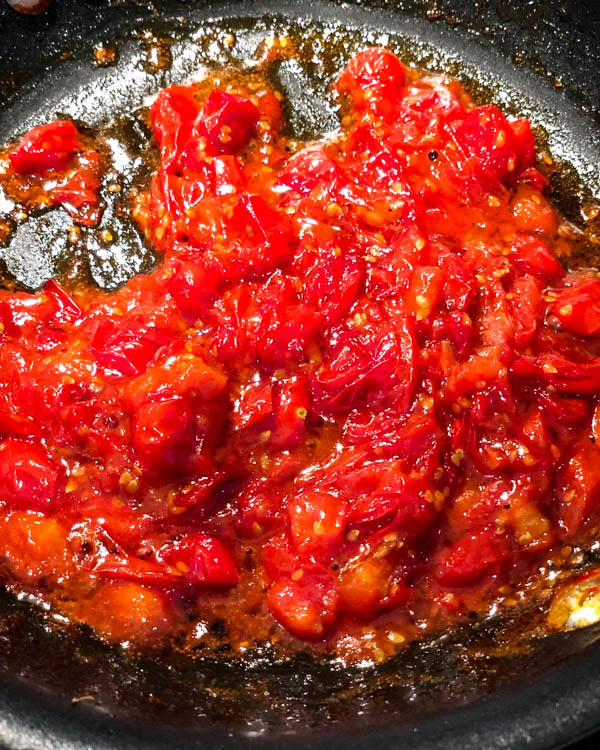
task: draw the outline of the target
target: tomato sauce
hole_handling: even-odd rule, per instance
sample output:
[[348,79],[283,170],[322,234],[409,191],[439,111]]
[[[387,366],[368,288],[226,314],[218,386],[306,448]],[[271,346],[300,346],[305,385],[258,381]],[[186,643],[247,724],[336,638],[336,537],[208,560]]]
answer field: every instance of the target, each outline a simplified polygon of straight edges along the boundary
[[[39,293],[0,291],[0,557],[5,585],[34,594],[75,623],[85,623],[106,640],[150,647],[170,639],[194,648],[219,624],[236,654],[267,641],[284,650],[307,648],[334,653],[348,661],[385,659],[415,637],[496,611],[532,591],[549,561],[565,559],[576,540],[590,538],[600,495],[600,280],[594,271],[566,272],[558,257],[570,251],[561,219],[547,199],[528,120],[510,120],[493,105],[476,106],[457,82],[418,74],[385,49],[370,48],[353,57],[334,85],[344,113],[340,130],[306,144],[286,136],[281,96],[254,77],[217,85],[210,80],[160,90],[149,115],[159,157],[151,182],[132,193],[132,217],[163,258],[160,267],[113,292],[49,281]],[[78,226],[93,227],[100,221],[103,162],[96,145],[69,120],[33,128],[3,157],[1,183],[9,196],[32,208],[61,206]]]

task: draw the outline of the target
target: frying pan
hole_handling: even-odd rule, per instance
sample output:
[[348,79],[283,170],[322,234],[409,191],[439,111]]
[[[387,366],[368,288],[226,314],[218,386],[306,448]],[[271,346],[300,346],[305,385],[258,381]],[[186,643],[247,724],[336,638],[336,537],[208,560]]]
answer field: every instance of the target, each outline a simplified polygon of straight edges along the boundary
[[[227,658],[226,638],[220,653],[182,655],[173,644],[156,658],[137,656],[99,643],[88,633],[60,632],[36,606],[0,592],[0,741],[5,748],[120,749],[163,748],[336,748],[559,748],[600,728],[600,626],[549,636],[538,628],[543,612],[517,612],[509,621],[490,620],[413,645],[400,658],[377,668],[345,668],[300,654],[285,662],[275,662],[267,649],[235,662]],[[0,8],[0,141],[58,114],[72,115],[94,126],[134,106],[172,78],[186,78],[207,57],[222,54],[203,43],[213,25],[235,27],[241,58],[273,29],[292,25],[308,36],[314,27],[338,31],[337,63],[362,43],[387,43],[415,63],[458,76],[480,95],[531,118],[552,153],[564,161],[551,186],[569,220],[581,222],[580,206],[600,193],[600,17],[595,0],[436,0],[435,5],[417,0],[336,2],[293,0],[212,3],[165,0],[146,5],[133,0],[55,0],[48,11],[37,17],[22,17],[3,3]],[[70,251],[55,241],[61,230],[51,218],[22,234],[0,254],[6,271],[26,288],[35,288],[61,270]],[[330,125],[331,112],[318,107],[332,71],[317,69],[282,72],[280,83],[290,93],[292,126],[306,138]],[[124,225],[121,242],[107,255],[87,247],[86,271],[100,286],[113,287],[156,262],[152,252]],[[143,29],[168,40],[174,72],[150,69]],[[91,65],[93,45],[118,41],[119,61],[114,68],[95,68]]]

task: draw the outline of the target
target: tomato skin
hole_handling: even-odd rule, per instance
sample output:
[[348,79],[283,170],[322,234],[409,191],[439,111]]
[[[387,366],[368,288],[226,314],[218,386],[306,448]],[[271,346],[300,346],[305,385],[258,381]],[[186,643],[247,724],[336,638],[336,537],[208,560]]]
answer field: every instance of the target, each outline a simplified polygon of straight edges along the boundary
[[363,275],[363,270],[355,257],[336,255],[332,252],[322,255],[309,272],[304,284],[302,298],[307,305],[318,309],[322,318],[326,320],[328,324],[334,324],[345,314],[355,300]]
[[180,340],[165,351],[142,372],[122,386],[122,401],[128,411],[134,411],[145,402],[173,396],[187,397],[193,391],[203,400],[218,398],[227,384],[227,375],[213,362],[209,364],[201,352],[196,355],[188,351]]
[[87,502],[84,510],[85,528],[93,531],[99,527],[111,545],[116,545],[128,551],[133,551],[138,548],[145,537],[150,533],[152,526],[151,519],[147,516],[140,516],[132,509],[113,500],[107,498],[99,497],[93,502]]
[[338,597],[329,575],[304,572],[299,580],[281,578],[270,586],[268,594],[268,605],[273,616],[293,635],[299,638],[309,640],[322,640],[337,620]]
[[467,586],[480,582],[484,577],[498,574],[509,561],[511,553],[506,540],[498,536],[493,530],[479,532],[465,537],[442,553],[441,558],[434,570],[434,576],[439,583],[450,588]]
[[101,558],[93,569],[94,574],[105,579],[130,582],[162,588],[171,588],[180,583],[180,577],[176,571],[170,571],[155,562],[136,557],[116,554],[110,554]]
[[201,126],[209,141],[214,154],[233,154],[246,145],[260,116],[258,109],[248,98],[230,94],[221,89],[215,88],[209,94],[201,114]]
[[101,185],[100,176],[101,169],[98,152],[89,150],[78,154],[75,164],[75,169],[68,172],[66,177],[50,190],[49,195],[54,202],[62,205],[70,215],[76,224],[87,227],[95,227],[100,221],[103,211],[99,190]]
[[76,216],[78,210],[90,205],[95,205],[98,201],[98,196],[99,180],[95,179],[95,176],[88,175],[78,172],[60,185],[52,189],[51,196],[56,202],[66,204],[73,210],[72,213]]
[[434,341],[441,341],[446,340],[452,343],[458,356],[462,358],[466,358],[471,354],[475,332],[472,320],[467,314],[456,311],[454,311],[438,316],[433,322],[431,335]]
[[384,384],[389,384],[390,380],[397,382],[405,401],[409,401],[416,376],[414,358],[415,341],[412,326],[407,320],[403,319],[394,327],[384,325],[374,330],[369,330],[357,335],[350,335],[340,342],[316,374],[313,385],[313,392],[316,401],[320,402],[325,409],[332,412],[343,411],[357,404],[366,396],[370,403],[376,404]]
[[59,500],[59,481],[62,473],[59,467],[44,449],[35,444],[23,441],[9,439],[0,442],[0,498],[9,508],[45,511],[50,510]]
[[255,239],[263,245],[263,252],[265,256],[262,260],[261,266],[267,269],[274,263],[278,263],[288,258],[291,250],[292,235],[284,220],[282,215],[268,205],[263,198],[257,195],[242,196],[237,208],[238,212],[236,219],[244,228],[249,227]]
[[142,319],[137,318],[120,325],[112,320],[101,321],[95,329],[90,345],[100,365],[116,377],[126,377],[136,375],[143,371],[154,355],[161,344],[169,340],[165,333],[155,328],[147,326]]
[[233,418],[234,426],[238,429],[243,429],[259,423],[272,414],[272,385],[270,382],[264,383],[261,382],[251,385],[247,388],[241,397],[236,403]]
[[557,489],[559,500],[559,520],[564,536],[568,537],[578,531],[600,503],[600,449],[587,437],[581,440],[574,448],[571,455],[560,471],[557,478]]
[[186,466],[186,470],[194,477],[193,484],[184,485],[176,491],[174,495],[169,495],[169,513],[172,519],[183,517],[196,520],[207,518],[219,507],[219,491],[229,478],[226,472],[218,470],[213,459],[208,454],[207,445],[208,439],[203,443],[200,439],[200,447],[193,452]]
[[549,307],[549,314],[555,318],[560,329],[580,336],[592,338],[600,336],[600,279],[590,279],[558,291],[557,299]]
[[194,123],[199,111],[199,106],[187,87],[179,86],[172,86],[161,91],[152,106],[151,112],[154,134],[161,149],[162,163],[164,169],[170,168],[177,157],[179,150],[190,136]]
[[73,123],[69,120],[59,120],[54,122],[34,128],[25,135],[18,146],[12,151],[8,155],[12,167],[18,174],[41,174],[47,171],[60,171],[65,169],[74,152],[79,148],[78,133]]
[[200,317],[208,308],[211,300],[215,295],[223,278],[218,270],[207,263],[197,262],[185,262],[180,263],[169,285],[169,289],[183,313],[193,319]]
[[238,509],[238,527],[243,538],[250,539],[262,537],[266,533],[273,532],[281,526],[282,518],[285,511],[282,500],[280,489],[269,486],[263,481],[256,480],[248,485],[241,494],[237,501]]
[[380,456],[384,448],[391,454],[401,459],[408,470],[417,469],[423,476],[430,477],[438,465],[445,441],[439,426],[433,417],[420,414],[416,412],[400,422],[391,410],[373,414],[369,413],[362,415],[352,422],[346,421],[345,436],[349,441],[360,445],[370,439],[375,441],[375,447]]
[[547,244],[538,238],[530,235],[517,235],[510,247],[510,257],[513,264],[521,271],[532,275],[546,283],[554,279],[562,278],[565,272],[563,266],[553,254]]
[[537,394],[537,398],[543,410],[544,417],[549,424],[555,428],[561,425],[573,426],[580,425],[587,420],[590,414],[590,405],[586,400],[578,398],[571,398],[548,393],[546,390],[539,390]]
[[201,532],[196,532],[182,539],[169,544],[159,552],[159,557],[180,572],[185,580],[194,585],[220,587],[228,587],[235,586],[240,578],[237,567],[227,547],[218,539],[208,534]]
[[138,408],[132,426],[133,433],[132,437],[134,450],[146,469],[151,472],[172,474],[180,472],[185,465],[193,446],[194,430],[189,401],[182,397],[174,397],[163,400],[150,401],[143,404]]
[[336,193],[343,183],[344,179],[344,174],[333,159],[325,153],[323,149],[306,149],[291,157],[283,172],[278,179],[278,184],[287,187],[303,196],[309,195],[313,189],[319,186],[326,185],[330,191]]
[[523,150],[523,143],[515,138],[515,133],[505,116],[494,105],[484,105],[473,110],[466,116],[456,133],[456,139],[467,155],[475,159],[476,169],[486,178],[493,181],[507,181],[514,178],[523,167],[529,167],[533,158],[533,153],[527,145]]
[[306,354],[319,323],[319,315],[307,306],[300,303],[291,280],[282,280],[276,277],[266,286],[264,292],[249,309],[248,332],[249,337],[255,340],[254,347],[262,365],[270,369],[279,366],[288,367],[294,362],[304,361]]
[[81,308],[69,293],[54,279],[50,279],[44,286],[44,291],[56,300],[56,306],[57,310],[56,317],[61,323],[72,323],[81,318],[83,314]]
[[353,57],[337,81],[338,90],[349,94],[355,107],[363,106],[372,97],[384,98],[397,96],[404,83],[404,68],[398,58],[386,49],[373,47],[360,52]]
[[538,357],[528,356],[522,356],[515,359],[511,366],[511,374],[518,380],[534,382],[545,385],[550,385],[561,395],[573,396],[590,395],[596,393],[600,386],[600,361],[594,360],[587,362],[575,362],[560,354],[554,354],[548,353]]
[[216,196],[224,196],[233,195],[242,191],[246,184],[246,179],[243,173],[239,160],[235,157],[231,155],[225,155],[216,157],[212,160],[212,182],[211,186],[213,191]]
[[442,299],[447,310],[451,312],[458,312],[471,313],[476,296],[476,281],[473,273],[464,259],[442,248],[438,248],[436,254],[437,264],[443,273]]
[[529,120],[522,118],[510,122],[510,128],[512,132],[512,140],[518,155],[521,166],[530,167],[535,161],[535,141]]
[[344,500],[331,493],[319,491],[311,491],[302,493],[288,501],[288,512],[290,520],[291,536],[294,545],[298,552],[316,556],[318,559],[327,557],[329,553],[340,539],[344,531],[346,512],[346,504]]
[[280,449],[291,448],[299,444],[305,436],[306,428],[306,421],[310,406],[309,393],[304,379],[296,377],[281,384],[276,394],[275,427],[271,437],[271,444],[275,447]]
[[282,578],[289,578],[293,572],[306,564],[312,570],[315,566],[307,560],[302,560],[292,547],[291,541],[288,534],[281,530],[278,534],[272,535],[268,541],[263,545],[263,562],[268,579],[272,582],[276,581]]
[[511,288],[513,296],[510,305],[514,326],[512,338],[517,349],[522,350],[531,342],[538,329],[538,323],[542,306],[542,298],[538,282],[532,276],[526,275],[515,280]]
[[131,555],[109,554],[99,559],[93,568],[94,574],[110,580],[127,581],[168,589],[180,586],[204,586],[221,588],[233,586],[240,580],[236,565],[228,549],[221,541],[203,532],[197,532],[181,539],[170,542],[158,551],[155,559],[144,559]]

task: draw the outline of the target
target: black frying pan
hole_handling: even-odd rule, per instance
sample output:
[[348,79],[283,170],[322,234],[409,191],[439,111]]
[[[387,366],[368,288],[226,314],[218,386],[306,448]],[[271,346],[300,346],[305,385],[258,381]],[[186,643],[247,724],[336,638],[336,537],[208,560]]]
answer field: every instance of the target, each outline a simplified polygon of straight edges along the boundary
[[[600,726],[600,626],[551,637],[535,636],[536,612],[522,613],[509,622],[490,621],[411,647],[406,655],[378,669],[343,670],[299,654],[291,663],[274,664],[266,651],[236,664],[213,655],[188,659],[172,648],[156,659],[133,657],[98,643],[90,636],[58,633],[30,604],[0,593],[0,740],[5,748],[132,748],[331,748],[546,748],[564,746]],[[150,29],[173,41],[174,76],[185,77],[211,48],[190,54],[189,31],[209,19],[230,18],[242,44],[300,17],[304,34],[322,22],[337,24],[348,31],[339,59],[363,42],[387,41],[415,62],[483,84],[483,95],[528,116],[545,131],[551,151],[569,162],[554,178],[553,188],[569,218],[579,221],[579,205],[600,192],[600,16],[596,0],[439,0],[433,5],[417,0],[364,0],[346,4],[316,0],[212,3],[157,0],[150,7],[133,0],[55,0],[46,14],[24,18],[0,3],[0,142],[37,123],[65,113],[97,125],[121,109],[125,110],[166,82],[168,73],[150,71],[144,61],[144,41],[131,35],[134,29]],[[24,286],[34,288],[68,264],[70,250],[53,242],[59,231],[51,219],[0,252],[7,270]],[[98,284],[110,287],[151,266],[155,259],[134,234],[123,227],[123,243],[109,258],[87,248],[86,270]],[[326,127],[330,113],[311,104],[320,100],[324,82],[311,70],[295,75],[283,72],[280,83],[290,93],[292,125],[305,136]],[[120,61],[116,68],[91,68],[93,44],[119,39]]]

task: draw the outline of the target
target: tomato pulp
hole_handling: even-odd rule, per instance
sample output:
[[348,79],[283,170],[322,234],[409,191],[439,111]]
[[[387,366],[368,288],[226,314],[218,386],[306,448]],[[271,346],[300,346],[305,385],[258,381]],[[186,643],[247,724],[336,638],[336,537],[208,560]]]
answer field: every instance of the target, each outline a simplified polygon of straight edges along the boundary
[[[221,87],[205,82],[161,90],[150,113],[159,161],[149,186],[136,191],[131,212],[144,235],[164,256],[161,267],[111,293],[49,281],[40,293],[0,291],[0,551],[4,581],[15,589],[32,591],[76,623],[88,623],[102,638],[150,646],[174,635],[195,646],[218,620],[238,654],[263,641],[380,660],[421,634],[479,615],[534,588],[547,561],[562,560],[574,541],[590,536],[600,497],[600,411],[600,281],[594,271],[567,272],[557,258],[570,247],[560,230],[561,220],[544,195],[547,179],[538,169],[529,121],[508,119],[493,105],[476,106],[457,82],[416,73],[387,50],[375,48],[356,54],[334,84],[345,111],[340,130],[307,144],[286,137],[279,94],[257,81]],[[69,120],[34,128],[5,156],[2,182],[9,195],[26,195],[39,206],[64,206],[77,225],[93,226],[101,220],[102,158]]]

